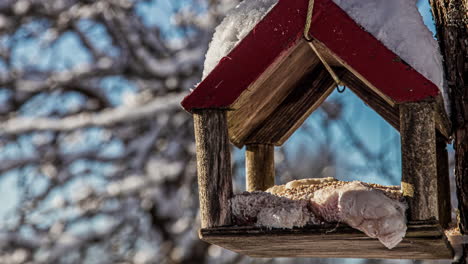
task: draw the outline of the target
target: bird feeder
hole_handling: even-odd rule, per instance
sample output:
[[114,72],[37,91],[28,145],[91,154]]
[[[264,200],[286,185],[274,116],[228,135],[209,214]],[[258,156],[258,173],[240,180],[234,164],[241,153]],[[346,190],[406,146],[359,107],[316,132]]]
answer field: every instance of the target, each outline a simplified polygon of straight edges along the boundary
[[[436,259],[452,258],[452,250],[443,232],[450,220],[450,207],[446,143],[450,134],[448,121],[439,89],[351,19],[344,11],[330,0],[316,0],[308,40],[303,35],[308,9],[309,0],[280,1],[236,47],[182,102],[183,107],[193,114],[196,140],[201,223],[200,239],[239,253],[255,257],[324,257],[357,258]],[[376,240],[346,226],[312,226],[290,229],[268,229],[256,227],[241,227],[232,225],[229,199],[233,196],[229,142],[238,147],[246,146],[247,191],[264,190],[274,185],[274,146],[281,146],[307,118],[332,92],[336,84],[332,74],[391,125],[400,132],[402,152],[402,177],[401,188],[409,207],[407,212],[408,226],[406,237],[395,249],[388,250]],[[278,32],[275,25],[282,26],[282,31]]]

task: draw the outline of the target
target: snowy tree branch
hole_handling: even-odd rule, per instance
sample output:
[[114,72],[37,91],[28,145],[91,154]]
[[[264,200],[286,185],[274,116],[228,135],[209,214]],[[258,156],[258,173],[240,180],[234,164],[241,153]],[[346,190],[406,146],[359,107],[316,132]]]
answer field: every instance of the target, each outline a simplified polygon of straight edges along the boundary
[[104,127],[121,123],[136,121],[142,119],[149,118],[158,114],[165,113],[179,109],[179,105],[181,100],[185,94],[177,94],[163,97],[157,98],[152,101],[140,106],[131,107],[129,106],[124,106],[113,109],[105,110],[99,113],[93,114],[84,113],[76,116],[72,116],[61,119],[43,118],[36,118],[20,117],[11,119],[0,125],[0,135],[24,133],[34,131],[67,131],[92,126],[100,126]]

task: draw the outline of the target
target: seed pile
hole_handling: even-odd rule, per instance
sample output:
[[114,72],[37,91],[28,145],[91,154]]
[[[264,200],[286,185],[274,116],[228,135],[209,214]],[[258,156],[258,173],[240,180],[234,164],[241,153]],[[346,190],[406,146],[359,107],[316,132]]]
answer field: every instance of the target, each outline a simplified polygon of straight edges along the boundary
[[[333,178],[324,178],[322,179],[310,179],[298,180],[287,183],[289,184],[274,186],[266,191],[270,193],[281,197],[285,197],[294,200],[308,200],[312,199],[316,191],[327,188],[335,188],[344,186],[353,182],[341,181],[337,180]],[[387,186],[376,184],[359,182],[370,189],[378,190],[382,192],[388,197],[394,200],[401,201],[403,198],[402,193],[399,186]]]
[[253,225],[271,228],[289,228],[326,223],[345,223],[354,228],[363,232],[371,238],[378,238],[381,243],[390,249],[394,247],[401,242],[407,231],[405,212],[407,207],[399,187],[395,186],[386,186],[355,181],[349,182],[337,180],[333,178],[324,178],[322,179],[306,179],[289,182],[284,185],[275,186],[264,192],[247,192],[236,195],[231,199],[231,206],[234,222],[239,225]]

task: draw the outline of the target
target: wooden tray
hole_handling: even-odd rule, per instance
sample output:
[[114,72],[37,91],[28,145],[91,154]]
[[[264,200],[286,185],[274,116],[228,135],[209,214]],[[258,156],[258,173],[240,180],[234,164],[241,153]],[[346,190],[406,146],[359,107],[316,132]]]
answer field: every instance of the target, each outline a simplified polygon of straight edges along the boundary
[[209,243],[252,257],[300,257],[323,258],[357,258],[400,259],[453,259],[453,251],[442,229],[436,221],[426,221],[409,223],[406,236],[398,246],[390,250],[385,247],[376,239],[369,238],[365,234],[346,225],[331,225],[309,226],[303,228],[287,229],[270,229],[254,227],[223,227],[200,229],[199,235],[201,239]]

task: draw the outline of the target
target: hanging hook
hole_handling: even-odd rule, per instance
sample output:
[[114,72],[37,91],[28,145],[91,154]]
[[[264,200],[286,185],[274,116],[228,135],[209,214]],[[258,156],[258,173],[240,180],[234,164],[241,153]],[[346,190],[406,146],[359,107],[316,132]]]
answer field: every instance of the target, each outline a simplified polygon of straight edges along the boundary
[[338,92],[339,94],[340,92],[340,94],[345,92],[346,90],[346,86],[342,86],[341,90],[339,85],[338,84],[336,88]]

